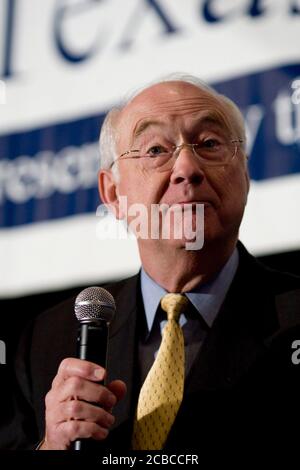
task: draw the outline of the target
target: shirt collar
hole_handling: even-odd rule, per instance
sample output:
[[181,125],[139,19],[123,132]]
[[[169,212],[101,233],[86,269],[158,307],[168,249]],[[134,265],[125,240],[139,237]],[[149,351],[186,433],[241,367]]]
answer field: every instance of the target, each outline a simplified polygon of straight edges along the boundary
[[[239,261],[239,255],[236,247],[232,254],[226,263],[214,279],[208,283],[197,287],[190,292],[185,294],[205,321],[210,328],[218,314],[237,269]],[[148,329],[149,333],[152,328],[159,303],[161,298],[168,292],[154,281],[142,268],[141,273],[141,288],[145,312]]]

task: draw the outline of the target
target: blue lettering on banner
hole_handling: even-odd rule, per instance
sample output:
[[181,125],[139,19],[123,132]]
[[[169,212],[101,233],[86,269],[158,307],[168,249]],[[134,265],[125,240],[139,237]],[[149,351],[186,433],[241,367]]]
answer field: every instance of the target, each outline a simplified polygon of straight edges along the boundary
[[[85,53],[77,54],[72,50],[71,45],[67,46],[64,40],[64,27],[68,17],[72,17],[78,15],[99,2],[99,0],[90,0],[85,3],[59,5],[54,16],[54,38],[56,47],[63,59],[71,63],[79,63],[85,61],[93,56],[100,47],[101,42],[99,36],[96,40]],[[156,17],[163,26],[163,32],[167,34],[175,33],[179,30],[173,23],[159,3],[155,0],[139,1],[136,8],[130,17],[125,27],[118,45],[121,49],[129,48],[133,42],[132,36],[141,27],[143,19],[147,11],[151,11],[155,13]],[[105,35],[102,30],[102,38],[105,43],[105,36],[109,36],[109,31],[105,31]]]
[[295,0],[292,3],[291,7],[290,5],[290,13],[293,15],[300,15],[300,8],[297,4],[297,0]]
[[[99,202],[97,186],[97,174],[99,166],[98,143],[99,130],[104,118],[103,114],[65,123],[0,137],[0,226],[7,227],[14,226],[51,219],[56,219],[82,213],[95,212]],[[241,109],[245,118],[248,137],[248,150],[251,179],[262,180],[300,172],[300,101],[299,97],[300,65],[291,65],[257,73],[215,84],[217,90],[233,99]]]
[[[237,13],[240,13],[240,16],[248,16],[251,18],[261,17],[262,16],[270,13],[274,5],[270,1],[268,5],[262,0],[249,0],[249,3],[243,6],[238,4],[240,2],[236,2],[236,9],[231,5],[229,5],[227,13],[223,13],[223,15],[217,15],[215,11],[217,6],[222,4],[222,7],[225,2],[221,0],[205,0],[201,6],[202,12],[203,17],[206,22],[211,23],[217,23],[222,22],[229,19],[237,16]],[[290,0],[290,2],[287,2],[287,13],[292,15],[296,15],[300,14],[300,9],[297,5],[297,0]]]
[[4,36],[3,47],[4,45],[3,54],[3,61],[2,68],[3,70],[1,74],[1,66],[0,69],[0,78],[8,78],[13,75],[12,68],[12,53],[13,49],[14,27],[14,20],[15,16],[16,4],[17,0],[6,0],[5,6],[6,16],[4,24]]
[[223,16],[217,16],[214,12],[214,8],[218,2],[215,0],[205,0],[203,4],[203,17],[207,23],[214,23],[221,22],[230,18],[233,14],[236,15],[237,11],[240,10],[241,14],[249,16],[254,18],[255,17],[261,16],[265,13],[265,9],[261,0],[254,0],[250,1],[248,5],[244,7],[244,11],[241,10],[241,6],[237,1],[237,6],[238,10],[235,10],[231,7],[227,14],[223,14]]
[[255,17],[263,15],[265,13],[265,9],[262,1],[260,0],[253,0],[253,2],[251,2],[249,9],[249,14],[251,17]]
[[144,0],[144,2],[139,2],[133,16],[131,16],[127,24],[123,33],[122,38],[119,45],[121,49],[126,49],[130,47],[133,42],[132,37],[134,32],[135,34],[141,26],[142,20],[145,16],[143,11],[146,6],[149,11],[151,7],[151,10],[155,12],[157,18],[162,24],[164,28],[164,33],[167,34],[177,33],[179,29],[171,20],[156,0]]
[[87,7],[92,6],[96,3],[99,3],[99,0],[89,0],[89,2],[85,3],[70,4],[59,6],[55,13],[54,20],[54,33],[55,43],[58,50],[63,58],[67,61],[75,63],[81,62],[86,60],[92,56],[95,52],[97,48],[96,44],[92,45],[89,50],[82,54],[78,54],[72,53],[71,49],[67,47],[63,40],[64,23],[68,16],[68,14],[71,16],[78,14],[87,9]]

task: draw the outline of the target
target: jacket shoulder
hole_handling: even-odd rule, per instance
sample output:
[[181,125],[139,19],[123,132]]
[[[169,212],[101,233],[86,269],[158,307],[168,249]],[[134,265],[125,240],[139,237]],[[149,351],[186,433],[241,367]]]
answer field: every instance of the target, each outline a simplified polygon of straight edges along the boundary
[[242,267],[241,274],[246,283],[248,284],[248,288],[253,289],[253,294],[261,299],[266,297],[273,299],[274,305],[277,312],[278,323],[281,330],[300,325],[300,276],[295,275],[287,272],[277,270],[269,267],[258,259],[248,253],[243,245],[239,244],[240,263]]

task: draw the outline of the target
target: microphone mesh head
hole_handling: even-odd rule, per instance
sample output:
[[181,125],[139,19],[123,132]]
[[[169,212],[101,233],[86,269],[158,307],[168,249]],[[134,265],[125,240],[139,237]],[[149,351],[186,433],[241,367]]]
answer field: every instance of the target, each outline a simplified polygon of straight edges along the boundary
[[103,288],[99,287],[88,287],[79,293],[75,301],[75,314],[79,322],[86,322],[96,320],[104,320],[109,323],[113,319],[115,312],[116,308],[114,298],[108,291]]

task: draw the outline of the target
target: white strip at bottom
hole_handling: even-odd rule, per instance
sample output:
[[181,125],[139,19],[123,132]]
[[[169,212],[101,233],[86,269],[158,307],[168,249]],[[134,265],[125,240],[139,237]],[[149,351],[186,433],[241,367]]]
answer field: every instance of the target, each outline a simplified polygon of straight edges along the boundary
[[[136,241],[130,238],[115,240],[101,239],[98,234],[103,232],[101,221],[93,214],[76,216],[56,221],[51,221],[10,229],[0,230],[0,297],[12,297],[27,294],[66,288],[78,285],[98,284],[104,281],[128,276],[138,271],[140,262]],[[300,219],[299,215],[300,195],[300,175],[294,175],[261,182],[253,182],[240,234],[240,238],[252,254],[261,255],[296,249],[300,249]]]

